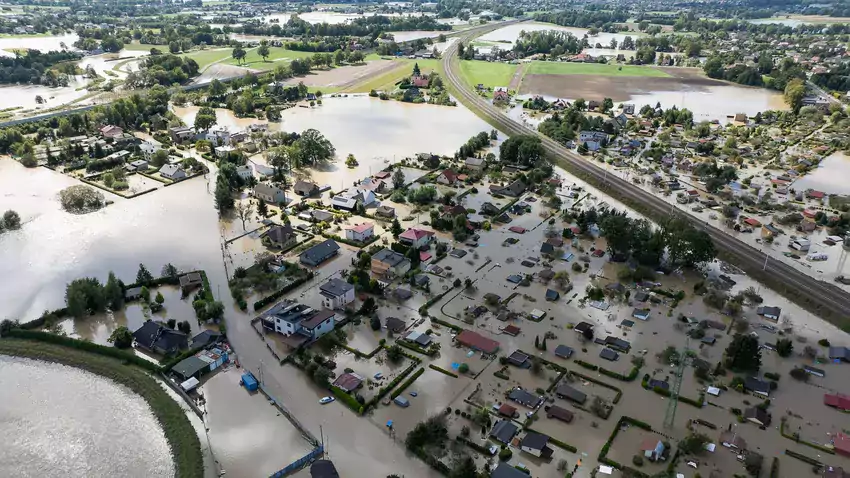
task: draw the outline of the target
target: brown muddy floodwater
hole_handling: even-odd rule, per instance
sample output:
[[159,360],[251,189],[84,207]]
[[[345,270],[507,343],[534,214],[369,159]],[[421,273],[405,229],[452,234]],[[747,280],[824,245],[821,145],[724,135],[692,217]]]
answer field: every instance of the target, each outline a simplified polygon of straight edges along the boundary
[[162,477],[175,476],[170,450],[164,434],[148,405],[141,397],[106,379],[82,370],[62,365],[32,360],[0,356],[0,433],[4,438],[0,453],[0,476],[13,477],[63,476],[70,477],[120,476],[133,477]]

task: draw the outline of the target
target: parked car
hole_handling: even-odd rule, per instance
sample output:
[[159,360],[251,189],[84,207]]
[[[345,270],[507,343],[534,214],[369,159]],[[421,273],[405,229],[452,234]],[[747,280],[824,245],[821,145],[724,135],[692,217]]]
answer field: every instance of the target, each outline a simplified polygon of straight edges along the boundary
[[335,401],[335,398],[330,396],[326,396],[326,397],[321,398],[319,402],[321,404],[327,404],[332,402]]

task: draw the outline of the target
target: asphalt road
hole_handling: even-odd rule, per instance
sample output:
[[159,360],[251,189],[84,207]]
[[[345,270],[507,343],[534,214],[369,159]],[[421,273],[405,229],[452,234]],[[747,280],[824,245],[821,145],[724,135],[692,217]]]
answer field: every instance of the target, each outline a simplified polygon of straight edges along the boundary
[[[502,132],[509,135],[538,135],[547,153],[555,163],[598,188],[635,205],[650,217],[656,220],[668,217],[676,212],[669,203],[614,175],[606,175],[604,170],[593,165],[584,158],[545,136],[515,121],[470,89],[460,77],[456,42],[443,53],[443,64],[447,81],[459,101]],[[780,293],[806,309],[825,317],[829,317],[840,326],[838,319],[845,319],[850,313],[850,294],[832,284],[818,280],[776,259],[771,260],[768,256],[757,249],[686,213],[679,215],[698,228],[707,232],[728,261],[750,274],[762,278],[769,277],[773,280],[770,285]],[[459,40],[464,42],[505,25],[501,23],[468,30]]]

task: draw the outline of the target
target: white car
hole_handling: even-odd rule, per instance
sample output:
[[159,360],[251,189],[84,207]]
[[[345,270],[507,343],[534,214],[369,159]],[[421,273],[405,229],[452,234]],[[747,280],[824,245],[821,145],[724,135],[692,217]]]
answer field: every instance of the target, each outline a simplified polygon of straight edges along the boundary
[[335,398],[330,396],[326,396],[326,397],[321,398],[319,402],[321,404],[327,404],[332,402],[335,401]]

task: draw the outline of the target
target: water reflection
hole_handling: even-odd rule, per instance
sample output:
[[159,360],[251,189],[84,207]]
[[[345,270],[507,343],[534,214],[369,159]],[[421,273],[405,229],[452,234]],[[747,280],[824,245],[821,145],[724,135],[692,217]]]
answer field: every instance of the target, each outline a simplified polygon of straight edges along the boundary
[[793,183],[794,190],[803,191],[809,189],[813,189],[825,192],[829,194],[850,194],[850,163],[850,159],[844,152],[837,152],[823,159],[818,167]]
[[159,477],[175,476],[169,445],[149,406],[141,397],[107,379],[72,367],[33,360],[0,356],[0,401],[3,405],[0,414],[1,431],[4,437],[0,451],[0,476],[17,477],[69,476],[74,477],[108,476]]

